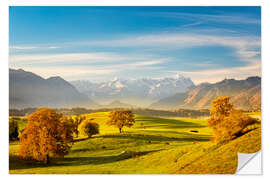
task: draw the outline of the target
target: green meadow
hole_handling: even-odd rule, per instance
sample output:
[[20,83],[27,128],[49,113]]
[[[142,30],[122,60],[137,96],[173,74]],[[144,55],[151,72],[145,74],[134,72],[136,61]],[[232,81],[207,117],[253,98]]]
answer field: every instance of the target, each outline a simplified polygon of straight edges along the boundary
[[[100,125],[100,134],[96,135],[91,138],[80,136],[76,139],[68,155],[61,159],[52,159],[50,164],[47,165],[30,160],[24,160],[18,157],[19,142],[10,142],[9,149],[9,173],[12,174],[180,174],[191,174],[202,173],[213,174],[234,173],[237,166],[237,152],[248,153],[257,152],[261,147],[261,132],[260,124],[249,126],[249,132],[227,143],[214,144],[211,140],[212,136],[212,131],[207,126],[207,119],[191,118],[182,118],[178,117],[172,118],[164,118],[150,117],[139,115],[135,115],[135,124],[130,128],[124,127],[124,132],[120,134],[117,128],[105,124],[108,119],[108,112],[99,112],[95,113],[87,114],[87,118]],[[20,128],[24,127],[26,122],[18,119]],[[256,116],[261,116],[255,113]]]

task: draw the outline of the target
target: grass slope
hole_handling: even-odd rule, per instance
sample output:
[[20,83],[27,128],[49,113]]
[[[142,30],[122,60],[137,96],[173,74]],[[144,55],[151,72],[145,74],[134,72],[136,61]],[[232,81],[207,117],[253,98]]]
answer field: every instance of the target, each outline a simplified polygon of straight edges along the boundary
[[[130,128],[125,128],[123,134],[119,134],[117,128],[105,125],[108,118],[108,113],[101,112],[88,114],[87,118],[99,123],[101,134],[85,140],[81,137],[74,143],[69,154],[63,159],[53,159],[49,165],[23,160],[17,157],[17,153],[19,148],[19,142],[10,143],[10,174],[33,174],[35,173],[44,174],[52,173],[63,174],[152,174],[191,173],[234,173],[237,166],[237,151],[244,152],[257,152],[260,148],[260,126],[250,127],[250,129],[256,129],[226,144],[220,144],[216,145],[210,142],[211,135],[211,131],[206,125],[206,119],[173,118],[173,119],[148,117],[136,115],[136,122],[134,126]],[[199,131],[197,133],[190,132],[191,130]]]

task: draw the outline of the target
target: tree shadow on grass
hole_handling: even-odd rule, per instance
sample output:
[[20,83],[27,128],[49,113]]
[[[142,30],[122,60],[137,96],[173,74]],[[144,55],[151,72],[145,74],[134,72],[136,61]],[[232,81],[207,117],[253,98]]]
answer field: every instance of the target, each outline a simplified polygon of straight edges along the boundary
[[52,157],[51,162],[50,164],[46,164],[42,163],[32,160],[25,160],[20,158],[20,157],[12,155],[9,156],[9,169],[12,170],[25,169],[38,168],[42,167],[44,168],[48,167],[67,166],[71,166],[86,165],[90,164],[95,165],[110,163],[112,163],[118,161],[139,157],[147,154],[150,153],[159,151],[160,150],[156,150],[152,151],[134,152],[127,152],[121,153],[117,155],[107,156],[101,156],[81,157],[66,157],[61,159],[53,158]]
[[27,169],[39,167],[47,167],[49,166],[43,163],[39,162],[38,162],[34,160],[27,159],[23,159],[20,157],[16,155],[11,155],[10,153],[9,158],[9,170],[10,170]]
[[[201,139],[201,141],[206,141],[211,139],[213,137],[210,135],[205,135],[197,133],[196,134],[187,132],[169,131],[157,130],[146,130],[144,131],[137,131],[140,135],[140,132],[143,134],[145,134],[149,133],[154,136],[158,136],[157,135],[153,135],[156,134],[165,134],[169,136],[163,136],[166,137],[171,138],[175,138],[176,140],[180,140],[184,138],[186,138],[191,139],[189,138]],[[159,135],[161,136],[163,135]]]
[[168,128],[197,128],[206,127],[202,125],[197,123],[184,121],[172,119],[159,118],[155,117],[156,118],[150,117],[140,117],[135,119],[137,120],[137,121],[145,123],[144,127],[141,128],[145,128],[159,127]]
[[[188,133],[183,137],[169,137],[158,135],[154,135],[136,134],[124,134],[108,135],[100,136],[103,138],[111,138],[128,139],[136,140],[153,141],[209,141],[211,137],[212,136],[204,135],[188,135]],[[180,133],[178,132],[171,132],[170,130],[170,133]],[[160,131],[163,133],[164,133],[164,131]],[[157,131],[152,131],[155,132]]]
[[160,150],[154,150],[152,151],[133,152],[128,152],[120,153],[119,155],[107,156],[101,156],[83,157],[68,157],[64,159],[64,162],[60,163],[59,163],[56,165],[63,166],[61,165],[65,166],[84,165],[90,164],[97,165],[101,164],[112,163],[118,161],[139,157],[147,154],[159,151]]

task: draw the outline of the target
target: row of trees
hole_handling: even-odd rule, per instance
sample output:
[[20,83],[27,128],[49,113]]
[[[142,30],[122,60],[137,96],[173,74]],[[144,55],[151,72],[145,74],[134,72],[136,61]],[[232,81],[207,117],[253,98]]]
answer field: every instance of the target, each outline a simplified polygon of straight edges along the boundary
[[[210,114],[209,110],[207,109],[194,110],[190,109],[186,109],[166,110],[160,110],[144,108],[132,108],[131,111],[136,114],[148,116],[154,116],[161,117],[159,116],[174,117],[193,117],[193,118],[205,116],[209,116]],[[111,108],[91,109],[82,108],[76,107],[78,108],[58,108],[57,107],[56,112],[60,113],[66,116],[77,115],[75,116],[97,112],[109,112],[113,110],[121,110],[124,108]],[[28,115],[36,111],[38,109],[36,108],[27,108],[23,109],[9,109],[9,116],[23,116]]]
[[[99,125],[90,119],[88,119],[84,116],[66,117],[52,109],[48,108],[40,108],[35,112],[28,117],[27,124],[24,130],[20,136],[20,140],[21,144],[19,152],[19,155],[24,158],[31,158],[48,163],[51,156],[56,157],[62,157],[68,153],[72,145],[74,137],[78,137],[79,132],[80,133],[89,137],[99,133]],[[132,111],[127,110],[111,111],[108,119],[107,125],[112,125],[118,127],[121,134],[123,126],[131,127],[135,123],[134,116]],[[10,124],[10,128],[18,128],[16,125]],[[13,130],[9,132],[14,132]]]

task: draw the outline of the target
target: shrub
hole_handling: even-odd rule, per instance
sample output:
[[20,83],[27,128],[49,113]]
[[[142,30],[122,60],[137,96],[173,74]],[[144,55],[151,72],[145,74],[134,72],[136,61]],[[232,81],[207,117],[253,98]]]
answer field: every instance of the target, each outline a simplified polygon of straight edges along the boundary
[[90,121],[92,120],[86,120],[82,122],[79,127],[79,132],[84,135],[87,135],[88,137],[92,137],[91,136],[99,133],[99,125],[97,123],[93,122]]

